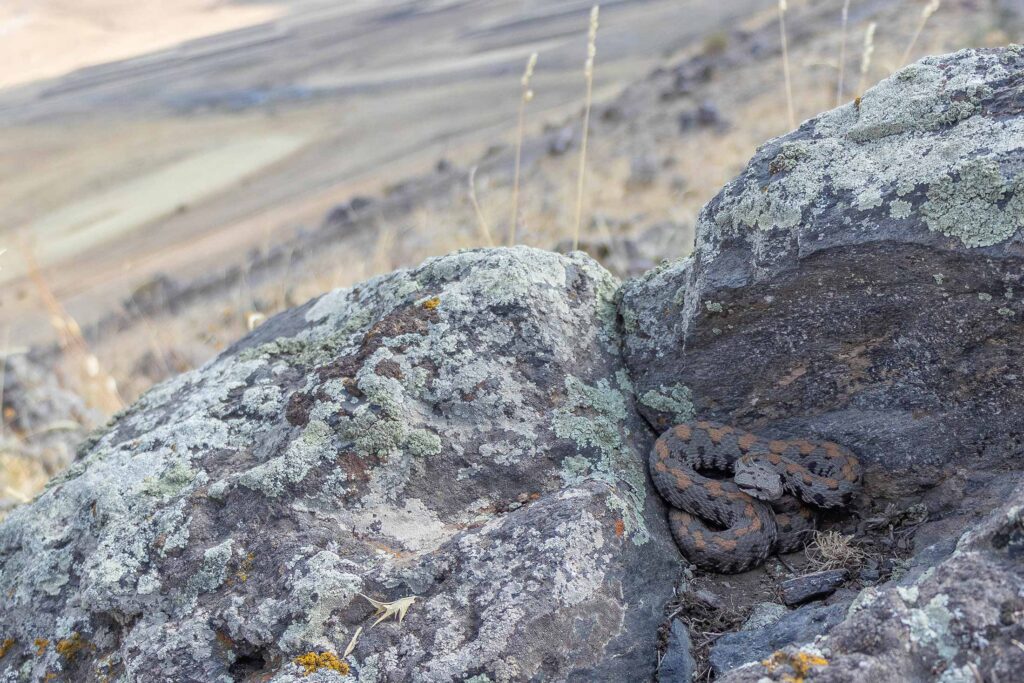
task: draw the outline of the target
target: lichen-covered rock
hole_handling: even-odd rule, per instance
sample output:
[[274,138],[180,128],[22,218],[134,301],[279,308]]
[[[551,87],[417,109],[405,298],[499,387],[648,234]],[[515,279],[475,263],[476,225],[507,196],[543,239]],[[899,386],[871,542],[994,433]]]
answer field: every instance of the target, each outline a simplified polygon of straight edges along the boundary
[[[642,412],[657,427],[698,416],[778,437],[828,438],[853,449],[868,466],[860,511],[921,509],[917,530],[903,531],[911,555],[891,582],[862,590],[840,622],[810,645],[786,647],[725,675],[723,681],[751,683],[769,681],[1006,681],[1019,679],[1024,663],[1024,528],[1020,446],[1024,431],[1024,236],[1024,49],[1014,47],[927,58],[892,75],[857,101],[804,123],[799,130],[764,145],[741,175],[707,205],[700,216],[694,257],[659,268],[624,286],[621,299],[625,354]],[[789,641],[806,642],[818,632],[796,632]],[[866,514],[858,532],[873,524]]]
[[694,415],[783,436],[817,436],[839,441],[885,471],[920,471],[973,456],[1011,453],[1024,433],[1024,355],[1016,352],[1024,335],[1024,97],[1024,50],[1014,47],[931,57],[904,68],[865,93],[861,99],[807,121],[797,131],[763,145],[745,170],[703,209],[697,228],[697,243],[693,258],[667,265],[626,286],[622,304],[628,364],[646,417],[663,426]]
[[[679,564],[657,497],[647,491],[643,461],[654,435],[634,409],[631,385],[619,360],[613,296],[618,283],[590,259],[520,248],[459,253],[328,294],[275,318],[203,368],[153,388],[83,449],[80,459],[31,504],[18,509],[0,527],[0,680],[405,681],[625,680],[654,673],[658,625]],[[400,624],[393,618],[372,627],[374,607],[366,597],[385,602],[416,596]]]
[[1024,517],[1024,491],[1019,491],[1014,498],[961,538],[953,556],[906,584],[864,590],[849,608],[845,620],[812,645],[785,648],[766,659],[735,670],[719,680],[730,683],[760,683],[793,680],[795,676],[810,683],[875,683],[879,681],[937,681],[941,683],[964,683],[1019,680],[1024,663],[1024,650],[1019,645],[1024,634]]

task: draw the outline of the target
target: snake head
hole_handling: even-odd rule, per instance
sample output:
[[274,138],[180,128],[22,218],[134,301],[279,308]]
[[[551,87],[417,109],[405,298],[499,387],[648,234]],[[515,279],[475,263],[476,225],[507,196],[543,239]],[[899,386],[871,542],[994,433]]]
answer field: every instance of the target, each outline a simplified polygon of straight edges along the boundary
[[734,468],[734,481],[741,490],[757,499],[770,501],[779,499],[784,493],[782,480],[779,474],[767,463],[749,456],[745,456],[736,461]]

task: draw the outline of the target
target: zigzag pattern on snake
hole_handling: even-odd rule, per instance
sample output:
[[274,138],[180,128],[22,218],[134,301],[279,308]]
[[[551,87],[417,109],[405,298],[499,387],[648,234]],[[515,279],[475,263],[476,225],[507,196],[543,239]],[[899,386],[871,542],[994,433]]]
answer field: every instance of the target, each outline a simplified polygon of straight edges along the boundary
[[[666,431],[654,444],[649,463],[651,477],[661,496],[674,508],[669,512],[670,527],[677,544],[688,559],[701,568],[720,573],[738,573],[760,565],[772,552],[790,552],[804,546],[816,524],[816,514],[808,505],[820,508],[846,507],[860,484],[861,466],[851,451],[833,442],[802,439],[771,441],[737,428],[705,421],[682,423]],[[700,470],[733,473],[734,480],[713,479],[700,474]]]

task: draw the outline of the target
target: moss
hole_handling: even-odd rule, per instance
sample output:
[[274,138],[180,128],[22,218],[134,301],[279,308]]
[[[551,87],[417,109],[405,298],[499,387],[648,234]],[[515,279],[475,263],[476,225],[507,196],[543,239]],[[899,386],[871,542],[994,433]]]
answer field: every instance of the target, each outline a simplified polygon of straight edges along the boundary
[[691,389],[682,384],[677,384],[668,388],[661,386],[658,391],[652,390],[647,391],[641,396],[640,401],[643,405],[658,411],[670,414],[674,422],[679,423],[694,419],[695,413]]
[[922,216],[930,229],[961,240],[968,247],[990,246],[1006,240],[1024,225],[1024,174],[1019,174],[1012,179],[1005,178],[997,160],[991,156],[965,161],[951,174],[947,174],[929,187],[927,194],[928,201],[921,207]]
[[293,660],[295,664],[303,668],[305,675],[309,675],[317,672],[321,670],[328,670],[333,671],[345,676],[350,673],[350,668],[348,664],[337,657],[337,655],[331,652],[319,652],[311,651],[298,656]]

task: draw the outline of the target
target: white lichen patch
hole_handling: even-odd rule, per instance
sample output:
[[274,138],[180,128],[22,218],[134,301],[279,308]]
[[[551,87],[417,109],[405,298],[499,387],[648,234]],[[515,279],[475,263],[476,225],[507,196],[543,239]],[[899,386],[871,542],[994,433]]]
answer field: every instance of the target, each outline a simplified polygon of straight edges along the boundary
[[[1024,139],[1024,118],[986,116],[979,103],[992,94],[987,84],[1009,76],[1007,65],[994,53],[966,51],[950,56],[928,58],[907,67],[867,91],[859,101],[821,115],[809,125],[800,140],[783,142],[766,172],[758,163],[750,166],[701,217],[698,229],[698,250],[713,258],[722,233],[751,230],[808,230],[838,214],[836,207],[846,205],[852,223],[846,228],[869,240],[883,219],[914,220],[930,230],[953,237],[969,247],[989,246],[1006,240],[1024,226],[1024,174],[1009,171]],[[886,216],[877,210],[887,204]]]

